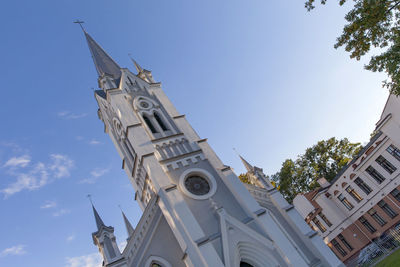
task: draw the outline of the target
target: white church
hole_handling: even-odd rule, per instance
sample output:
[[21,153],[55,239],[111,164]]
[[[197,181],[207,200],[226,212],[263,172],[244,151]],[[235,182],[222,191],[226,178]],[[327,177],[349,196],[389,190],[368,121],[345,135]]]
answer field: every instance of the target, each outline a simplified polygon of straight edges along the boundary
[[143,216],[134,228],[123,213],[128,236],[127,244],[123,251],[119,250],[114,233],[114,228],[105,224],[93,206],[97,230],[91,235],[103,258],[103,266],[110,267],[219,267],[316,266],[344,266],[317,234],[271,184],[261,169],[251,165],[242,158],[252,184],[243,184],[229,166],[224,165],[205,139],[200,138],[183,115],[178,112],[162,90],[161,84],[155,81],[151,72],[141,67],[133,60],[137,74],[121,67],[84,31],[85,36],[98,74],[98,82],[100,89],[95,91],[95,97],[99,105],[98,114],[123,161],[123,167],[135,191],[135,198],[143,211]]

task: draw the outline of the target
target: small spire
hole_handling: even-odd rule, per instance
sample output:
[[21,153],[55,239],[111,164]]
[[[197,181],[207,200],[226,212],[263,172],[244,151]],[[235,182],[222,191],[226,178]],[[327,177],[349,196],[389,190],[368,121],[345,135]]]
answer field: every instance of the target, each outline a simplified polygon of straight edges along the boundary
[[248,162],[237,152],[235,148],[232,149],[234,150],[241,160],[247,171],[253,173],[254,171],[254,167]]
[[131,57],[131,54],[128,54],[136,69],[138,73],[139,74],[143,72],[143,68]]
[[91,198],[91,197],[90,193],[87,197],[88,197],[91,203],[95,219],[97,228],[99,230],[103,227],[105,227],[105,225],[97,211],[94,206]]
[[125,214],[122,210],[120,206],[119,207],[121,210],[123,218],[126,228],[128,234],[128,238],[132,236],[134,232],[134,228],[133,227],[127,218]]

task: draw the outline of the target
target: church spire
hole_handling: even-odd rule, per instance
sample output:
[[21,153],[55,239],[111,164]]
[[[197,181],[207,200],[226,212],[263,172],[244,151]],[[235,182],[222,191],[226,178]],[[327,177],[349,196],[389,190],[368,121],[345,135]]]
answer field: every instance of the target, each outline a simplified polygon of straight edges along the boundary
[[86,31],[82,28],[86,38],[92,57],[97,71],[99,76],[103,76],[104,74],[108,74],[113,76],[114,79],[119,79],[121,76],[121,71],[119,66],[102,48]]
[[143,68],[136,62],[137,61],[133,59],[129,53],[129,56],[134,65],[136,69],[138,74],[142,73],[143,72]]
[[103,227],[105,227],[105,225],[98,213],[93,204],[92,205],[93,211],[97,227],[98,231],[99,230]]
[[242,162],[248,172],[253,173],[254,171],[254,167],[248,162],[239,154],[238,155]]
[[128,235],[128,239],[129,238],[133,235],[134,231],[134,229],[132,225],[131,224],[122,210],[121,210],[124,221]]

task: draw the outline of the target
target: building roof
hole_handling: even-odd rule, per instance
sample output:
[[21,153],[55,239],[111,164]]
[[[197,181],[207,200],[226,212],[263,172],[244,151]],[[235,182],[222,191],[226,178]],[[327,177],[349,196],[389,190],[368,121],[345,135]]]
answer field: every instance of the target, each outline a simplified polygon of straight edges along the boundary
[[103,76],[104,74],[108,74],[113,76],[114,79],[119,79],[121,76],[121,71],[119,66],[101,47],[85,30],[84,32],[92,57],[99,76]]
[[362,150],[358,153],[358,155],[353,158],[346,166],[342,168],[332,181],[330,181],[331,185],[338,180],[341,176],[349,167],[350,166],[352,166],[355,161],[367,151],[369,147],[374,144],[374,143],[382,134],[382,132],[379,132],[373,136],[367,145],[364,146]]
[[98,213],[93,204],[92,206],[95,219],[96,223],[96,224],[98,231],[103,227],[105,227],[105,225]]

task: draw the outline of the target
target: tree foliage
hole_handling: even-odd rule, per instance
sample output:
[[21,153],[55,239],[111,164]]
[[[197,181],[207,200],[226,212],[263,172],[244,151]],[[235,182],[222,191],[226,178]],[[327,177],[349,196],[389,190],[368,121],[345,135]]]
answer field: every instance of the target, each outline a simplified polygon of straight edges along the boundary
[[251,184],[250,180],[248,176],[248,174],[240,174],[238,177],[242,182],[247,184]]
[[[354,2],[354,7],[346,14],[345,19],[348,23],[344,27],[342,34],[337,39],[334,48],[344,47],[346,51],[350,53],[350,57],[359,60],[363,56],[370,52],[371,48],[378,48],[382,53],[371,57],[369,63],[365,65],[365,69],[375,72],[380,72],[385,71],[388,75],[388,79],[383,82],[383,86],[389,89],[392,94],[400,95],[400,0],[338,0],[340,6],[348,2]],[[305,6],[308,11],[314,9],[316,0],[307,0]],[[325,4],[327,0],[320,0],[321,4]]]
[[350,143],[348,139],[346,138],[339,140],[333,137],[331,139],[319,141],[316,145],[309,148],[307,148],[304,154],[298,156],[297,160],[288,159],[284,161],[279,172],[271,176],[271,180],[275,181],[284,197],[291,203],[293,199],[298,193],[302,193],[310,191],[318,186],[317,179],[324,177],[330,182],[338,173],[352,158],[358,154],[362,147],[359,143]]

